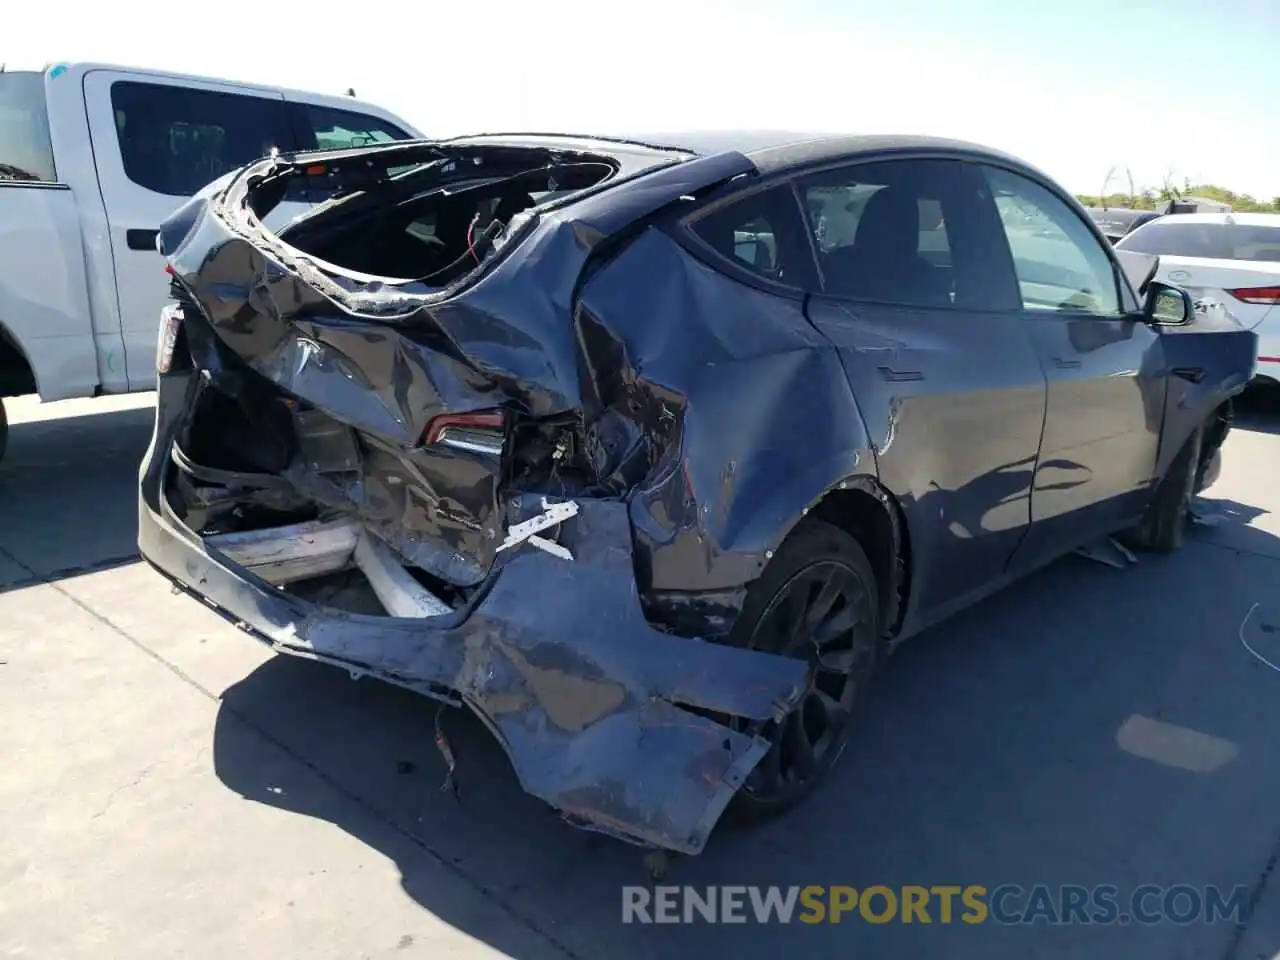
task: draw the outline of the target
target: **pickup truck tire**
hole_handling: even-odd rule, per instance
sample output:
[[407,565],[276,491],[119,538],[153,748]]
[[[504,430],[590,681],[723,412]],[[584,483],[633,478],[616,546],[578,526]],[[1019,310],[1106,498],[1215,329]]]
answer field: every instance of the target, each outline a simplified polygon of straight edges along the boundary
[[729,811],[740,823],[759,820],[785,811],[809,796],[841,755],[851,716],[865,699],[879,650],[881,612],[875,572],[864,550],[854,537],[834,525],[813,519],[803,520],[776,552],[759,579],[750,586],[743,608],[727,640],[730,644],[809,661],[808,690],[798,706],[781,721],[755,722],[734,721],[738,729],[759,735],[773,743],[769,751],[748,776]]
[[7,446],[8,432],[8,424],[3,399],[0,399],[0,462],[3,461]]
[[1205,428],[1198,427],[1175,457],[1166,474],[1158,484],[1146,514],[1133,533],[1132,540],[1138,548],[1155,552],[1172,552],[1181,546],[1187,524],[1188,511],[1201,468],[1201,452]]

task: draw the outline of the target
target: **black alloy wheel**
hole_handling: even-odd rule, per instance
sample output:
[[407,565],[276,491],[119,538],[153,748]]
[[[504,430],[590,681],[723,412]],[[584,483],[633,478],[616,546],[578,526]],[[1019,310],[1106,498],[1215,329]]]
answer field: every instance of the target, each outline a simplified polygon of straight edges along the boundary
[[842,753],[851,717],[866,692],[877,657],[880,633],[878,592],[871,565],[856,540],[838,528],[819,521],[806,521],[779,551],[759,581],[752,588],[731,639],[748,648],[804,660],[810,664],[807,690],[796,708],[780,721],[735,724],[739,729],[764,737],[772,746],[748,777],[735,801],[740,812],[753,817],[787,810],[810,793]]

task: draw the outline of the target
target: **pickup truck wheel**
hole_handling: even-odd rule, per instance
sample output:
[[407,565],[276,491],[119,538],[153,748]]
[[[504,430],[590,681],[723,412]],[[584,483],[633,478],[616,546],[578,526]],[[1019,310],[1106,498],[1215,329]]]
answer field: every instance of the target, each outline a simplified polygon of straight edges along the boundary
[[878,591],[873,568],[859,543],[844,531],[825,522],[806,520],[792,533],[751,588],[729,639],[732,644],[809,661],[808,689],[796,709],[779,722],[735,723],[738,729],[765,737],[772,745],[736,795],[733,809],[739,819],[753,820],[780,813],[806,798],[830,769],[842,751],[850,717],[864,698],[876,660],[880,632]]
[[3,401],[3,399],[0,399],[0,461],[3,461],[7,446],[8,432],[7,418]]
[[1198,427],[1175,457],[1166,474],[1159,483],[1145,516],[1138,526],[1132,538],[1138,548],[1158,552],[1171,552],[1181,546],[1186,528],[1189,505],[1199,474],[1204,427]]

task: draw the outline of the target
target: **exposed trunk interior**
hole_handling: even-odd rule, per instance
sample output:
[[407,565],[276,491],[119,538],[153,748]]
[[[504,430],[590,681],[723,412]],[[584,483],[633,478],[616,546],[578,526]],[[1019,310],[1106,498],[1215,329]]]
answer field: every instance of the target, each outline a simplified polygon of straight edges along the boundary
[[[436,161],[407,171],[388,171],[387,178],[335,200],[280,235],[295,250],[345,271],[434,287],[446,287],[476,268],[487,255],[510,238],[513,220],[525,212],[598,185],[617,173],[617,163],[604,157],[521,148],[490,148]],[[323,183],[333,173],[320,163],[302,175]]]

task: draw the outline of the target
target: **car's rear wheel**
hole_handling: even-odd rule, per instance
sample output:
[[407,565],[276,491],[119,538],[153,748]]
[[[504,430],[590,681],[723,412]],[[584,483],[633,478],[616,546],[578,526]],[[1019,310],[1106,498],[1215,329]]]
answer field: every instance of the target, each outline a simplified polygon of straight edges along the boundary
[[853,537],[826,522],[807,520],[785,541],[750,592],[729,640],[751,649],[807,660],[810,665],[807,691],[798,706],[782,720],[738,725],[740,729],[763,736],[772,745],[735,797],[735,813],[750,820],[771,815],[792,807],[811,793],[842,753],[851,718],[865,696],[877,658],[881,617],[875,573],[864,551]]
[[3,461],[7,446],[8,432],[7,416],[5,410],[3,399],[0,399],[0,461]]

